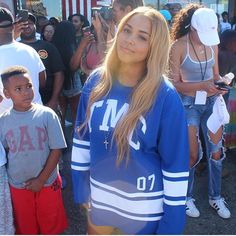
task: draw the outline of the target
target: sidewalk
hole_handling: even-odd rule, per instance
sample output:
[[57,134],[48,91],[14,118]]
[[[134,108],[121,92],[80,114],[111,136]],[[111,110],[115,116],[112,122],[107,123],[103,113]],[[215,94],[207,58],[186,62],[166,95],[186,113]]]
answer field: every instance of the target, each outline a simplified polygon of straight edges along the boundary
[[224,161],[223,169],[230,174],[222,179],[222,195],[225,199],[231,212],[231,219],[223,219],[219,217],[214,209],[210,206],[208,202],[207,187],[207,170],[203,171],[200,176],[196,177],[195,188],[195,193],[194,197],[196,200],[196,204],[201,214],[199,218],[193,218],[187,217],[187,223],[186,228],[184,234],[189,234],[220,235],[218,234],[227,235],[235,235],[236,233],[236,186],[236,151],[232,152],[227,152],[226,158]]
[[[187,217],[187,221],[186,228],[184,234],[187,235],[199,234],[200,235],[216,235],[220,234],[229,235],[236,235],[236,151],[227,153],[227,157],[224,161],[224,168],[229,171],[229,175],[222,180],[222,194],[229,206],[231,213],[231,219],[223,219],[218,216],[214,209],[210,207],[208,203],[207,190],[207,170],[204,170],[201,175],[196,177],[195,186],[195,193],[194,197],[196,200],[196,204],[200,211],[201,215],[199,218],[193,218]],[[72,234],[76,235],[81,234],[86,234],[86,219],[83,210],[79,208],[79,206],[74,204],[73,200],[72,191],[70,171],[70,166],[71,144],[72,140],[70,137],[70,147],[64,156],[64,172],[67,182],[67,187],[63,191],[63,196],[66,209],[69,221],[69,228],[62,234]],[[67,137],[71,136],[72,130],[71,128],[67,128]]]

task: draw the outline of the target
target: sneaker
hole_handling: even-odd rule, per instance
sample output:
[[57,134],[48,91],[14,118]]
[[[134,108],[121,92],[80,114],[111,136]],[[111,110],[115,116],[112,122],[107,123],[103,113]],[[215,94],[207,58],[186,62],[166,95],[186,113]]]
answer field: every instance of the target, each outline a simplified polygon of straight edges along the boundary
[[200,216],[200,212],[199,211],[196,207],[194,203],[195,199],[192,198],[186,201],[186,214],[191,217],[198,217]]
[[209,200],[209,204],[216,210],[219,216],[225,219],[230,218],[231,214],[229,210],[226,206],[226,202],[225,202],[224,198],[221,198],[217,200]]

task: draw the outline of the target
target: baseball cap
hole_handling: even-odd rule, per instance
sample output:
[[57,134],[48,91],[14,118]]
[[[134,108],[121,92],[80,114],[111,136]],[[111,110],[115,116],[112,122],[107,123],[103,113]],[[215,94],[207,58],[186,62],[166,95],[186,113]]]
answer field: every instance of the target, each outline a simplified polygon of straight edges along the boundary
[[30,12],[28,12],[28,19],[31,20],[35,25],[36,23],[36,17]]
[[[12,14],[7,8],[1,7],[0,8],[0,28],[6,28],[12,26],[12,25],[14,21],[13,15]],[[1,23],[4,22],[6,23]]]
[[172,17],[169,11],[164,9],[159,11],[164,17],[167,21],[169,21],[173,18]]
[[221,94],[216,100],[213,106],[213,111],[211,115],[208,119],[207,122],[207,126],[210,131],[215,134],[219,129],[222,125],[229,123],[230,119],[229,113],[228,113],[224,99]]
[[215,13],[212,9],[206,8],[198,8],[194,13],[191,20],[191,26],[196,30],[200,40],[202,44],[206,45],[207,46],[211,46],[219,44],[220,40],[219,39],[217,28],[218,28],[218,21],[217,17]]

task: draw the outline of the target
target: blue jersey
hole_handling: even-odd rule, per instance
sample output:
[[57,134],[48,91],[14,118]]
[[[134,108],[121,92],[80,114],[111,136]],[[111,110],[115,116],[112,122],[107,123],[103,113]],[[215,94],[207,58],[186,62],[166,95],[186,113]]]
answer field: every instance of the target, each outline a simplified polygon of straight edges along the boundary
[[[187,127],[184,109],[177,93],[169,81],[163,80],[157,94],[152,107],[144,116],[140,116],[136,127],[127,140],[130,150],[130,156],[128,164],[124,161],[119,165],[116,164],[117,148],[112,137],[114,129],[117,123],[128,110],[133,88],[123,86],[117,81],[113,81],[113,86],[108,95],[95,102],[91,107],[88,126],[84,134],[75,133],[73,141],[72,158],[71,164],[75,202],[82,203],[91,202],[91,209],[90,216],[93,224],[117,227],[126,234],[181,234],[185,224],[185,206],[189,171],[189,149]],[[100,78],[98,71],[90,76],[83,89],[78,109],[76,125],[77,127],[84,122],[86,110],[90,93]]]

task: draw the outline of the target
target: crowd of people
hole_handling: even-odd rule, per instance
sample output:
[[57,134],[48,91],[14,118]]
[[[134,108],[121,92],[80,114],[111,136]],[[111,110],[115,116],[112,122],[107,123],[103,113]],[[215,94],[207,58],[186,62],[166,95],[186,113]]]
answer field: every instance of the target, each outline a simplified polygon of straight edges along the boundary
[[87,210],[87,234],[183,234],[187,216],[199,218],[200,212],[195,204],[193,193],[195,169],[204,155],[208,166],[208,191],[209,203],[221,218],[227,219],[232,217],[221,192],[222,167],[226,148],[236,148],[235,112],[236,108],[236,91],[233,80],[228,82],[224,76],[230,72],[236,74],[236,31],[228,27],[225,12],[221,13],[223,19],[220,29],[217,15],[213,10],[198,4],[189,4],[178,12],[174,17],[165,9],[158,11],[150,7],[145,7],[142,0],[113,0],[111,17],[96,9],[93,15],[91,26],[85,16],[76,13],[61,21],[55,18],[37,17],[29,12],[27,21],[22,21],[20,17],[15,18],[8,9],[0,6],[0,201],[0,234],[62,234],[68,226],[68,222],[62,198],[63,170],[59,171],[57,167],[59,162],[63,164],[63,153],[66,149],[65,128],[68,106],[71,111],[73,127],[73,143],[71,157],[71,167],[74,202],[82,205]]

